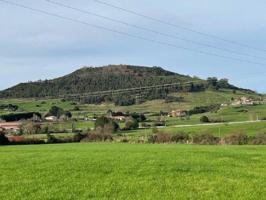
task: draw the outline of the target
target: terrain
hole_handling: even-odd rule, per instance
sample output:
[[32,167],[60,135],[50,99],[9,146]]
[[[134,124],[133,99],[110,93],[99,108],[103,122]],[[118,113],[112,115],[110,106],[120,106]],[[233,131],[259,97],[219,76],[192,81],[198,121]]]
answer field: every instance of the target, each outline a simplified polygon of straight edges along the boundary
[[[153,134],[153,124],[157,121],[164,121],[164,127],[160,127],[161,131],[172,134],[182,131],[190,134],[209,133],[221,136],[243,132],[249,135],[254,135],[264,132],[266,128],[266,107],[263,101],[265,97],[250,90],[236,87],[232,85],[225,79],[218,80],[215,77],[204,80],[190,77],[167,71],[158,67],[145,67],[122,65],[111,65],[109,66],[96,68],[88,67],[83,68],[63,77],[51,80],[27,83],[23,83],[8,89],[0,92],[0,116],[11,114],[35,112],[43,116],[47,115],[51,107],[56,106],[72,113],[72,120],[67,120],[51,122],[42,121],[42,127],[49,126],[50,130],[56,131],[56,137],[69,137],[73,136],[73,126],[78,130],[84,132],[94,128],[94,123],[93,118],[106,115],[108,111],[127,113],[140,113],[146,116],[145,124],[152,128],[145,128],[140,124],[140,129],[136,130],[128,130],[121,133],[134,142],[140,136]],[[167,116],[169,112],[176,109],[187,110],[192,110],[198,107],[206,107],[213,106],[218,108],[197,114],[192,114],[189,118],[171,117]],[[176,85],[170,87],[156,88],[152,88],[143,92],[143,89],[135,91],[123,91],[126,88],[134,88],[157,85],[176,83],[183,82],[189,83],[189,88]],[[260,103],[253,105],[244,105],[232,106],[231,104],[243,97],[249,98],[256,102]],[[206,116],[218,123],[203,124],[200,120],[201,116]],[[46,139],[46,134],[39,133],[38,135],[26,135],[25,137]],[[80,94],[89,94],[84,97],[85,99],[75,96],[76,91]],[[125,127],[125,121],[118,122],[121,128]],[[199,85],[191,83],[194,81],[200,81]],[[122,93],[113,94],[119,90],[123,90]],[[48,95],[55,95],[52,99],[47,96]],[[139,102],[135,101],[136,96],[138,96]],[[104,95],[96,92],[104,92]],[[59,95],[64,93],[63,98]],[[8,105],[17,109],[9,108]],[[110,93],[103,91],[113,91]],[[130,100],[134,97],[134,101]],[[151,99],[151,92],[153,95]]]
[[126,144],[91,143],[93,144],[74,144],[22,146],[0,147],[0,171],[0,186],[1,190],[0,199],[10,200],[37,199],[47,200],[52,199],[64,200],[77,199],[119,199],[242,199],[262,199],[266,192],[265,187],[266,172],[265,170],[266,150],[265,146],[206,146],[170,145]]
[[[0,93],[0,117],[33,114],[32,118],[19,120],[23,127],[16,131],[8,131],[3,133],[10,138],[20,139],[22,143],[16,142],[12,145],[0,146],[0,200],[46,199],[105,199],[262,199],[266,192],[265,188],[266,171],[265,171],[266,145],[266,100],[265,96],[247,89],[243,89],[233,86],[225,79],[218,80],[214,77],[204,80],[169,72],[157,67],[150,68],[123,65],[98,68],[83,68],[69,75],[57,79],[19,84]],[[120,128],[111,133],[108,140],[89,140],[91,135],[100,136],[111,130],[103,129],[102,133],[97,132],[96,122],[103,117],[107,117],[112,113],[122,115],[144,115],[144,119],[138,121],[138,127],[126,129],[129,118],[124,120],[113,120]],[[187,111],[185,117],[172,116],[168,115],[175,110]],[[188,135],[186,139],[174,141],[172,139],[178,135],[182,137]],[[53,121],[49,121],[45,118],[55,112],[52,116],[58,117]],[[161,135],[162,140],[150,140]],[[203,139],[196,144],[196,137]],[[209,121],[202,121],[202,117],[207,117]],[[52,144],[62,142],[70,144]],[[77,136],[83,138],[76,141]],[[171,140],[164,140],[165,136]],[[138,88],[133,90],[127,88]]]
[[197,92],[204,91],[211,88],[214,89],[232,89],[249,93],[255,93],[250,90],[245,90],[234,86],[228,83],[226,79],[219,80],[215,78],[210,78],[207,80],[203,80],[196,77],[187,76],[164,70],[163,68],[157,67],[148,67],[125,65],[108,65],[110,66],[98,67],[84,67],[68,75],[56,79],[34,82],[22,83],[0,92],[0,98],[63,98],[67,100],[74,100],[86,103],[95,103],[112,102],[118,105],[126,106],[144,102],[149,100],[169,98],[169,94],[173,92]]

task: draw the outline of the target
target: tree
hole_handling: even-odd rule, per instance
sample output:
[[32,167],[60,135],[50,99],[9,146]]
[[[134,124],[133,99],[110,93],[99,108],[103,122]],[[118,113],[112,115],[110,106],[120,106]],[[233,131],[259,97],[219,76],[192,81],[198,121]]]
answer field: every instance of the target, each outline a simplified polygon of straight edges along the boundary
[[219,80],[215,77],[208,77],[207,79],[208,87],[211,89],[218,89],[217,85],[218,81]]
[[72,113],[70,111],[66,111],[65,114],[66,117],[68,118],[72,118]]
[[49,111],[48,115],[55,116],[58,118],[60,118],[60,116],[64,114],[64,110],[61,108],[56,106],[52,106],[50,110]]
[[41,125],[40,123],[30,122],[27,123],[22,126],[22,128],[24,133],[29,134],[37,134],[41,133],[42,130]]
[[119,128],[119,125],[117,123],[110,119],[104,116],[102,116],[98,118],[97,119],[95,122],[95,130],[105,133],[112,133],[116,132]]
[[0,131],[0,145],[5,145],[9,144],[9,141],[7,137],[6,137],[4,132],[2,131]]
[[137,120],[133,118],[130,118],[130,119],[126,121],[125,125],[125,129],[128,130],[133,130],[138,128],[139,126],[139,124]]
[[208,117],[206,116],[202,116],[200,119],[201,122],[206,123],[210,122]]
[[227,79],[220,79],[217,84],[219,88],[229,88],[230,87],[229,80]]

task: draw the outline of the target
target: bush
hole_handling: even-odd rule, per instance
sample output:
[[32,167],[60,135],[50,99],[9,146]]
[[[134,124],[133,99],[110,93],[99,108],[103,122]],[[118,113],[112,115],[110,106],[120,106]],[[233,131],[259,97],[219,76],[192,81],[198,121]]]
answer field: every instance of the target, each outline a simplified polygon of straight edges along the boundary
[[27,138],[25,139],[24,137],[20,136],[13,136],[9,138],[9,142],[10,140],[9,144],[14,145],[20,145],[35,144],[44,144],[45,142],[46,141],[34,138]]
[[103,133],[112,133],[116,132],[119,128],[119,125],[117,123],[110,119],[106,117],[102,116],[103,117],[99,117],[96,121],[95,124],[95,128],[98,132]]
[[188,134],[183,132],[178,132],[180,133],[177,133],[171,137],[171,141],[173,142],[180,143],[186,143],[189,139],[189,135]]
[[194,107],[192,110],[189,111],[189,115],[198,114],[209,112],[216,112],[220,109],[220,105],[216,104],[213,105],[205,106]]
[[157,127],[153,127],[155,128],[152,128],[152,132],[153,134],[157,134],[159,131]]
[[209,118],[207,116],[203,116],[200,118],[200,122],[205,123],[206,123],[210,122]]
[[129,141],[129,139],[125,137],[121,139],[120,142],[124,143],[128,143]]
[[243,133],[238,133],[240,134],[235,134],[225,137],[224,140],[225,144],[236,145],[243,145],[248,144],[248,137],[247,135]]
[[0,145],[8,145],[9,143],[9,141],[7,137],[6,137],[4,132],[2,131],[0,131]]
[[23,133],[30,134],[37,134],[42,133],[42,128],[40,123],[30,122],[26,122],[28,123],[23,124],[22,129]]
[[148,138],[148,142],[151,143],[170,143],[171,141],[171,135],[166,133],[158,133],[155,135],[153,135]]
[[155,121],[154,123],[153,121],[153,126],[157,127],[158,126],[165,126],[166,125],[165,121]]
[[13,141],[9,143],[12,145],[25,145],[40,144],[45,144],[45,141],[43,140],[38,139],[34,138],[30,138],[32,139],[26,139],[19,141]]
[[50,134],[47,134],[47,141],[46,141],[48,144],[59,143],[59,140],[54,136]]
[[80,133],[76,133],[73,138],[73,142],[79,142],[87,136],[85,135]]
[[125,126],[125,130],[133,130],[138,129],[139,125],[138,121],[136,119],[132,118],[130,118],[130,119],[126,121]]
[[264,133],[262,133],[255,136],[252,141],[252,144],[257,145],[266,145],[266,132]]
[[89,133],[85,138],[80,141],[83,142],[98,142],[109,141],[113,141],[113,136],[110,134],[102,133],[98,133],[92,132],[94,133]]
[[207,134],[209,133],[205,134],[195,135],[193,137],[193,143],[195,144],[210,145],[218,144],[220,140],[220,138],[215,136],[211,134]]
[[13,113],[5,115],[2,115],[0,118],[5,121],[8,122],[18,121],[22,120],[26,120],[31,119],[35,116],[38,116],[36,117],[41,118],[41,114],[37,112],[29,112],[27,113]]

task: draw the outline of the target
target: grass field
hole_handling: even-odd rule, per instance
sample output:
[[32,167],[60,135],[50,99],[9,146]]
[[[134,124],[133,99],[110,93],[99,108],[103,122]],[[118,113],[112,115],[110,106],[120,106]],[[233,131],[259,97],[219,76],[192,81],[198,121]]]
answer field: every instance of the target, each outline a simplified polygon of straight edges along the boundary
[[14,146],[0,147],[0,199],[9,200],[26,200],[30,199],[39,200],[55,199],[62,200],[78,199],[82,200],[93,199],[191,199],[264,199],[266,192],[266,147],[262,146],[212,146],[174,145],[112,144],[94,143],[92,144],[68,144],[56,145]]

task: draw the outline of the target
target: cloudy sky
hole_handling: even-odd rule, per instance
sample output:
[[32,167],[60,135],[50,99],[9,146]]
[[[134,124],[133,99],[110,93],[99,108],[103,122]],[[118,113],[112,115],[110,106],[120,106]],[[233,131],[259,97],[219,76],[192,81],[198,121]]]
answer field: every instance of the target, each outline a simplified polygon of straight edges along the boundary
[[[216,36],[250,46],[246,47],[208,37],[156,22],[109,7],[94,0],[52,0],[86,11],[149,29],[173,36],[168,37],[106,20],[90,15],[56,5],[43,0],[6,0],[13,2],[91,24],[130,34],[135,36],[170,44],[175,46],[188,48],[194,51],[190,51],[126,36],[78,23],[39,13],[4,3],[0,0],[0,90],[14,85],[18,83],[43,79],[49,79],[64,75],[84,66],[99,66],[109,64],[128,64],[154,66],[160,66],[172,71],[183,74],[194,75],[204,78],[211,76],[224,77],[229,78],[232,83],[242,87],[253,89],[262,92],[266,92],[265,78],[266,74],[266,14],[265,10],[266,0],[247,1],[239,0],[166,0],[162,1],[146,0],[102,0],[111,4],[138,12],[173,24]],[[224,51],[177,39],[176,37],[228,50]],[[208,54],[197,53],[194,50],[207,52]],[[207,55],[211,53],[222,57]],[[224,56],[234,58],[230,59],[224,58]]]

